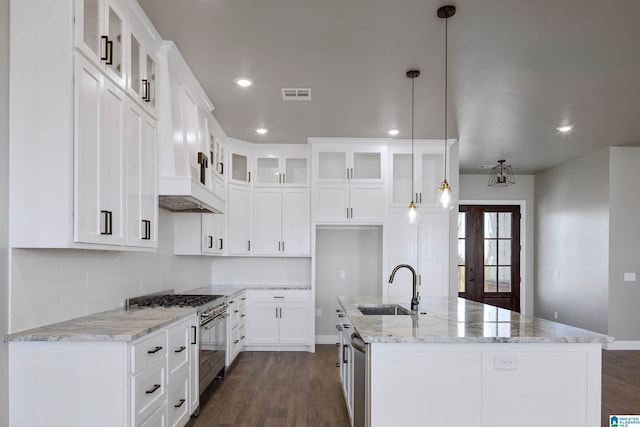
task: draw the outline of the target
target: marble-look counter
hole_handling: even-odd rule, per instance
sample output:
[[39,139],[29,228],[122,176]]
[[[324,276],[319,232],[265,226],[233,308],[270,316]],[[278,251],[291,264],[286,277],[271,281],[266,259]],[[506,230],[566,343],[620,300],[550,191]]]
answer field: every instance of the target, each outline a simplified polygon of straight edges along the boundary
[[291,286],[281,285],[271,285],[264,284],[260,285],[210,285],[197,288],[182,292],[180,293],[191,294],[217,295],[232,296],[246,290],[309,290],[311,289],[310,285],[295,285]]
[[129,309],[123,308],[102,312],[15,333],[5,336],[5,341],[83,341],[100,342],[133,341],[163,327],[197,312],[197,308],[192,307],[150,308],[143,308],[133,307]]
[[417,315],[363,315],[356,307],[379,304],[398,304],[408,309],[410,305],[408,299],[371,297],[344,297],[338,297],[338,302],[365,343],[602,343],[613,342],[613,338],[590,331],[543,319],[523,316],[515,312],[459,298],[423,298]]

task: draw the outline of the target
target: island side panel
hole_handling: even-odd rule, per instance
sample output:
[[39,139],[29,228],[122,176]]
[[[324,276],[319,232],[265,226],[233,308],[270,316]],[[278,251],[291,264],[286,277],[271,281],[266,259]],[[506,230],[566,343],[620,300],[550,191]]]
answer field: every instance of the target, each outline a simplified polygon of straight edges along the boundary
[[372,343],[370,347],[370,418],[372,427],[391,425],[415,426],[434,425],[492,427],[514,426],[535,427],[542,425],[564,425],[598,427],[600,422],[601,390],[601,344],[509,343],[488,344],[484,343],[432,344]]

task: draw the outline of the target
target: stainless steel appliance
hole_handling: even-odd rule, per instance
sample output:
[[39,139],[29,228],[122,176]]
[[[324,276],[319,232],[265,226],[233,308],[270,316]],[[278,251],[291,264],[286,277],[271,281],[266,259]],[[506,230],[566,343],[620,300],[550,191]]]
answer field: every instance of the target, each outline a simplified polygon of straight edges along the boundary
[[360,427],[366,425],[366,376],[367,378],[366,366],[367,346],[357,332],[353,332],[350,337],[350,344],[353,349],[353,426]]
[[223,379],[226,360],[227,334],[226,322],[228,317],[226,297],[221,295],[200,295],[176,294],[171,290],[153,294],[129,299],[125,302],[127,307],[137,306],[141,308],[148,307],[164,307],[181,306],[198,307],[197,312],[199,316],[199,332],[194,337],[192,344],[199,345],[199,390],[200,396],[217,376]]

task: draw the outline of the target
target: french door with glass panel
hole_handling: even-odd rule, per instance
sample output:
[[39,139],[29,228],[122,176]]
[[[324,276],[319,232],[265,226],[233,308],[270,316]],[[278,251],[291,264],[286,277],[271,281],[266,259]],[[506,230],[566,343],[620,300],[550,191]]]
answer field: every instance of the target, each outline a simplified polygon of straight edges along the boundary
[[520,206],[514,205],[499,206],[471,205],[460,205],[458,217],[458,292],[460,297],[520,312]]

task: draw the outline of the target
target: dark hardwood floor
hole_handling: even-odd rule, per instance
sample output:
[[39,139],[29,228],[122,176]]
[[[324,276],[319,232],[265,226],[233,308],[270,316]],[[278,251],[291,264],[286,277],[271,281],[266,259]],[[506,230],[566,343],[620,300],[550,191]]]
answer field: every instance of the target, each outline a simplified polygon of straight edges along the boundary
[[602,403],[602,427],[609,427],[609,415],[640,415],[640,351],[605,351],[603,353]]
[[[201,427],[254,426],[259,427],[308,426],[349,427],[349,421],[341,389],[338,370],[335,366],[338,355],[333,345],[317,345],[315,354],[300,352],[246,352],[241,354],[234,367],[224,380],[217,380],[202,398],[200,415],[189,422],[187,427]],[[640,415],[640,351],[603,351],[602,406],[602,427],[609,427],[608,415]]]
[[339,380],[339,370],[334,366],[338,360],[336,347],[332,345],[317,345],[315,354],[303,352],[242,352],[233,368],[223,381],[216,380],[211,388],[202,397],[199,417],[191,419],[187,426],[194,427],[258,426],[263,427],[306,426],[349,427],[349,420]]

